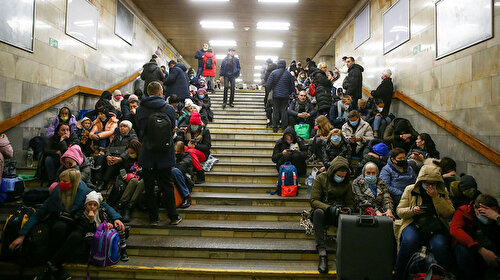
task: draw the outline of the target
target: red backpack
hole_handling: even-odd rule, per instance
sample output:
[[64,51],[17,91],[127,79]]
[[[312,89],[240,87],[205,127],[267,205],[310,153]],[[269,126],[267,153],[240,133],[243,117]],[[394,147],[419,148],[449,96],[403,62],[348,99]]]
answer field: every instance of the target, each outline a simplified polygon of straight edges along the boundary
[[310,82],[312,83],[309,85],[309,96],[310,94],[313,98],[316,92],[316,88],[314,84],[315,83]]

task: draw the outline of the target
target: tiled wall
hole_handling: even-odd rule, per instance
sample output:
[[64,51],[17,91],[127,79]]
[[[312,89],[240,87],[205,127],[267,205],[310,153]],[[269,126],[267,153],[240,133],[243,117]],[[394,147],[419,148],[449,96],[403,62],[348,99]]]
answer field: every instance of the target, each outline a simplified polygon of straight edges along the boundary
[[[410,40],[387,54],[383,54],[383,37],[382,15],[396,1],[384,0],[371,0],[371,38],[355,50],[353,42],[354,20],[336,37],[336,63],[339,64],[342,56],[353,56],[365,69],[364,76],[364,86],[373,90],[380,82],[381,71],[389,67],[393,72],[395,89],[403,92],[433,111],[438,113],[494,148],[500,150],[500,38],[500,0],[495,0],[494,21],[494,38],[481,43],[439,60],[435,60],[434,27],[434,0],[410,0]],[[417,131],[431,134],[442,156],[450,156],[457,161],[459,171],[469,173],[476,177],[481,190],[500,197],[500,188],[496,177],[500,175],[499,167],[411,108],[397,100],[391,110],[398,116],[410,119]],[[414,55],[413,48],[421,44],[421,52]]]
[[[99,9],[98,36],[98,48],[95,50],[65,34],[66,0],[36,0],[35,32],[34,53],[27,52],[0,42],[0,122],[60,93],[76,85],[80,85],[103,90],[111,86],[141,69],[143,64],[148,61],[157,47],[164,45],[160,38],[156,37],[136,15],[135,22],[135,39],[132,46],[114,34],[116,0],[89,0]],[[6,132],[14,147],[17,160],[22,162],[24,158],[23,149],[27,149],[29,138],[44,132],[49,120],[55,116],[59,108],[63,106],[68,106],[74,110],[93,107],[96,99],[92,97],[76,96],[63,102],[35,117],[22,123]],[[59,48],[49,46],[49,38],[57,39]],[[132,83],[121,90],[132,92]]]

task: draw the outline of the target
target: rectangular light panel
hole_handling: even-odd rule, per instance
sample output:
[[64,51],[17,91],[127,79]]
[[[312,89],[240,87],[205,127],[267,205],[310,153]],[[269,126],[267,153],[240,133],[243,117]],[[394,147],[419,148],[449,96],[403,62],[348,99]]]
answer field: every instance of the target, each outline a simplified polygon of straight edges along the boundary
[[202,28],[219,29],[233,29],[234,27],[233,22],[231,21],[216,21],[206,20],[204,21],[200,21],[200,26],[201,24]]

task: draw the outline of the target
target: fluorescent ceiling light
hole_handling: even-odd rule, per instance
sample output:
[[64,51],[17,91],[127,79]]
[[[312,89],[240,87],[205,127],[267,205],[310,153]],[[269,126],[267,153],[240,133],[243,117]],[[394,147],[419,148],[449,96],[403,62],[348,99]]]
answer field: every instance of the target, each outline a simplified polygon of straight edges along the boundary
[[286,22],[258,22],[257,25],[257,29],[264,30],[288,30],[290,26],[290,23]]
[[260,60],[264,61],[268,59],[269,58],[274,61],[278,59],[278,56],[264,55],[256,55],[255,58],[255,60]]
[[258,2],[267,3],[297,3],[300,1],[298,0],[258,0]]
[[254,70],[261,70],[262,68],[262,66],[254,66]]
[[260,83],[262,81],[259,79],[254,79],[253,81],[256,83]]
[[261,77],[261,74],[259,73],[254,73],[254,77]]
[[278,48],[282,48],[283,46],[283,42],[281,41],[257,41],[256,44],[257,47],[267,47]]
[[232,40],[210,40],[209,43],[210,46],[226,46],[230,47],[235,46],[237,45],[236,41]]
[[231,21],[213,21],[209,20],[211,21],[200,21],[200,25],[202,26],[202,28],[222,29],[233,29],[234,27],[233,22]]

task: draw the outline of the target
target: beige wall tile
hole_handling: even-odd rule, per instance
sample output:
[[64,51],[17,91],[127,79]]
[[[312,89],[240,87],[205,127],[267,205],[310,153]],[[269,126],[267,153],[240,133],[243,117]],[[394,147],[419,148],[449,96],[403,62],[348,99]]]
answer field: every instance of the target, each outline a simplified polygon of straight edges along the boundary
[[6,82],[5,97],[5,101],[8,102],[17,103],[21,103],[22,97],[22,81],[14,79],[7,79]]
[[15,74],[16,79],[33,83],[38,83],[39,71],[39,63],[35,62],[35,61],[20,57],[16,62],[16,72],[15,70],[16,76]]
[[490,77],[482,79],[473,81],[472,84],[472,95],[474,98],[473,103],[474,101],[475,107],[480,107],[488,105],[492,103],[492,86],[491,79]]
[[492,105],[500,105],[500,75],[495,75],[497,76],[492,77]]
[[500,55],[499,50],[500,45],[498,45],[493,47],[483,50],[477,53],[473,54],[472,59],[472,68],[473,80],[491,76],[492,75],[498,75],[499,55]]
[[2,51],[0,51],[0,76],[8,77],[10,78],[14,78],[15,76],[15,72],[16,58],[13,54]]

